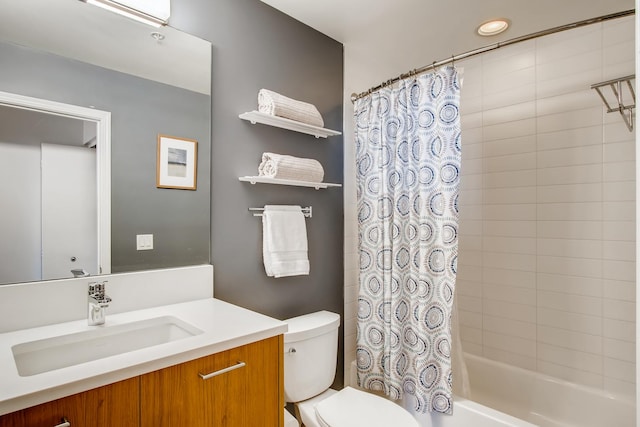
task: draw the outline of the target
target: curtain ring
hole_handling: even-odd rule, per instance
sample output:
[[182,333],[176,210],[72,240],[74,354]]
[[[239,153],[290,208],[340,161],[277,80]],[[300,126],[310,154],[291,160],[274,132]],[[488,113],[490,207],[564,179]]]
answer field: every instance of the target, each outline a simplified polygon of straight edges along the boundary
[[436,70],[435,66],[436,62],[437,61],[433,61],[432,65],[432,69],[434,73]]
[[455,67],[455,57],[453,54],[451,57],[451,62],[453,67]]

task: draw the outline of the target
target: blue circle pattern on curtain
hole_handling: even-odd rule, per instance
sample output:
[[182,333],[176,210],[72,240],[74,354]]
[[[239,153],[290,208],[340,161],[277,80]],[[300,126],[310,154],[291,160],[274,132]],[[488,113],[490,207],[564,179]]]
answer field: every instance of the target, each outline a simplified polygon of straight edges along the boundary
[[452,413],[451,330],[451,315],[455,283],[458,247],[458,215],[457,206],[461,156],[460,147],[459,86],[457,73],[454,67],[446,67],[435,72],[399,82],[399,88],[386,88],[358,100],[355,106],[355,134],[360,266],[357,323],[357,366],[360,385],[371,390],[381,391],[393,399],[400,399],[406,394],[413,396],[417,412]]

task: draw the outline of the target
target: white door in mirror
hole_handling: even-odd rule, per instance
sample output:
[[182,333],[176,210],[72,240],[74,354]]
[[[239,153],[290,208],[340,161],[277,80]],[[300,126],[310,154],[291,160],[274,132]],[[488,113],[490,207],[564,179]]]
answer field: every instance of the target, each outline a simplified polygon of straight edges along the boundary
[[153,234],[138,234],[136,239],[137,245],[137,250],[152,250],[153,248]]
[[41,211],[42,279],[70,278],[72,269],[83,269],[91,275],[98,274],[98,253],[96,174],[96,150],[73,146],[42,143],[41,148]]

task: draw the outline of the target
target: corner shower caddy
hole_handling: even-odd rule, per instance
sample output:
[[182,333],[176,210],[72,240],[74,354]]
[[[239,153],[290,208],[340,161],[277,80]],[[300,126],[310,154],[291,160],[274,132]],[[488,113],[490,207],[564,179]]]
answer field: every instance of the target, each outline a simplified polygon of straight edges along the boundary
[[[276,116],[254,111],[239,114],[239,118],[248,121],[252,124],[259,123],[315,136],[316,139],[332,136],[341,135],[341,132],[329,129],[319,127]],[[341,184],[321,182],[314,182],[290,180],[274,178],[262,176],[241,176],[238,180],[254,184],[259,183],[306,187],[318,189],[325,189],[331,187],[341,187]]]
[[[618,112],[623,119],[629,131],[633,131],[634,110],[636,102],[634,89],[631,81],[635,79],[635,75],[630,75],[591,85],[591,89],[595,89],[598,93],[604,104],[607,109],[607,113]],[[607,86],[610,90],[611,94],[607,93]]]

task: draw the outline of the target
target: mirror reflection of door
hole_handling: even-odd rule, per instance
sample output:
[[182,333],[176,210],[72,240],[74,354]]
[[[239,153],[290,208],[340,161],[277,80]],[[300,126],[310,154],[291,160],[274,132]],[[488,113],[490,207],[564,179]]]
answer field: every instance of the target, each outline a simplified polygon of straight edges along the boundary
[[97,232],[96,161],[95,150],[82,147],[52,144],[41,144],[42,214],[42,274],[44,279],[69,278],[71,270],[82,270],[91,275],[97,274]]
[[0,211],[0,283],[12,283],[68,277],[72,277],[71,269],[83,269],[92,275],[98,273],[97,241],[96,155],[95,144],[96,123],[28,109],[0,106],[0,196],[3,201]]

